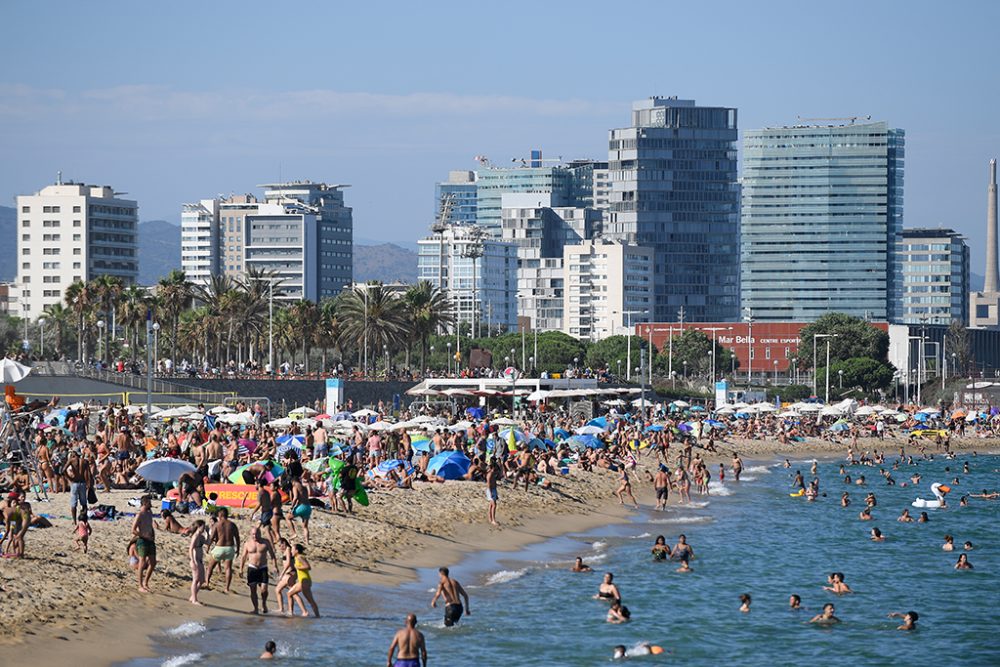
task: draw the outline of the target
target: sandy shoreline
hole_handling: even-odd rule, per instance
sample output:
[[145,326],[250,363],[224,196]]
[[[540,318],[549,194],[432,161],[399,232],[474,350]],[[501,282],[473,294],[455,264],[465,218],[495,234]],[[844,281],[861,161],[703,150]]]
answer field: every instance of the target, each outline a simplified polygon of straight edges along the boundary
[[[90,665],[109,664],[152,654],[153,637],[186,621],[204,621],[218,616],[247,615],[251,607],[244,581],[234,572],[233,594],[221,594],[219,573],[212,578],[215,590],[203,593],[204,608],[187,603],[190,578],[186,552],[187,539],[170,533],[157,536],[161,562],[152,580],[152,595],[139,595],[124,549],[128,540],[130,519],[95,523],[90,555],[73,552],[67,494],[60,494],[50,503],[34,503],[35,512],[55,514],[54,528],[30,531],[26,541],[28,558],[22,561],[5,560],[0,579],[6,592],[0,595],[0,611],[12,630],[0,642],[2,655],[63,665],[75,661]],[[456,564],[475,551],[516,551],[533,543],[629,520],[632,515],[611,496],[616,486],[616,474],[605,471],[591,473],[575,472],[554,480],[555,491],[502,487],[499,513],[502,529],[492,528],[486,522],[482,484],[457,482],[420,486],[412,491],[373,492],[373,505],[350,517],[323,511],[313,512],[311,554],[316,582],[338,581],[364,585],[392,586],[415,579],[418,569]],[[747,464],[785,459],[842,457],[848,445],[815,440],[786,446],[771,440],[718,442],[719,453],[705,456],[709,464],[725,463],[728,477],[731,453],[735,448]],[[652,490],[643,471],[652,469],[653,459],[643,458],[635,482],[638,500],[645,505],[653,505]],[[969,438],[952,442],[952,450],[988,452],[1000,448],[998,441]],[[863,439],[858,446],[863,451],[875,448],[894,456],[906,441]],[[100,493],[100,502],[128,510],[127,500],[139,492]],[[240,512],[237,524],[243,533],[248,529],[247,512]],[[927,451],[938,451],[930,442]]]

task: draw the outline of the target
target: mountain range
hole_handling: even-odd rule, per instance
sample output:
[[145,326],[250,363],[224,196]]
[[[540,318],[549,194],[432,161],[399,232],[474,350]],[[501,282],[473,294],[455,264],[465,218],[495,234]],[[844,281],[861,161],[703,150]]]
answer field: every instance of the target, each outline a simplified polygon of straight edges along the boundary
[[[355,281],[379,280],[386,282],[416,282],[417,262],[416,244],[399,245],[360,237],[355,239],[354,256],[354,277]],[[180,268],[180,226],[164,220],[152,220],[139,223],[139,284],[151,285],[174,269]],[[17,224],[16,208],[0,205],[0,282],[11,282],[16,278],[17,246]]]

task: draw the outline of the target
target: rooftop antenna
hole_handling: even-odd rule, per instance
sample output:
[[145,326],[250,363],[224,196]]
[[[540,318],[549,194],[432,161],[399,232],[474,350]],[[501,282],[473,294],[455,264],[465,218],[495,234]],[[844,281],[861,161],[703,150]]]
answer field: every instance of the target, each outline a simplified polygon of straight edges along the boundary
[[62,174],[61,170],[57,172],[57,185],[62,185]]

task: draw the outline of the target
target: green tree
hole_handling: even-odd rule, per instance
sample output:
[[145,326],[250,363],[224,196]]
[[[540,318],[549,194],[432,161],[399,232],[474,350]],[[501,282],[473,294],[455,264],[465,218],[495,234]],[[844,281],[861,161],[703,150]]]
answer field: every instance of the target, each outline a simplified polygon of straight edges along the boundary
[[112,358],[111,343],[113,333],[111,316],[117,302],[124,289],[124,283],[120,277],[103,274],[91,281],[100,307],[104,323],[104,330],[103,361],[107,361]]
[[45,306],[42,316],[46,321],[49,331],[54,332],[52,347],[55,352],[52,358],[59,359],[63,354],[63,349],[66,327],[72,316],[72,313],[60,303],[54,303]]
[[[574,359],[578,359],[579,365],[586,365],[587,344],[561,331],[538,332],[537,339],[538,356],[533,365],[530,358],[535,356],[535,336],[533,332],[526,332],[523,337],[521,333],[510,333],[490,338],[481,338],[474,341],[475,345],[489,349],[493,356],[493,367],[503,367],[505,357],[510,356],[513,348],[512,365],[521,368],[522,340],[526,369],[529,373],[533,368],[538,371],[544,370],[553,373],[561,373],[574,364]],[[466,352],[466,345],[463,340],[463,356]],[[636,353],[632,352],[637,360]]]
[[[585,360],[586,365],[592,368],[608,368],[613,373],[619,373],[619,367],[623,376],[628,365],[629,336],[617,335],[600,340],[589,345],[587,349]],[[646,340],[638,336],[632,336],[631,345],[632,363],[633,367],[638,366],[641,352],[648,344]]]
[[355,343],[359,352],[359,364],[364,355],[364,349],[367,344],[368,358],[376,361],[375,368],[384,346],[392,352],[406,341],[407,335],[408,323],[402,301],[380,283],[373,282],[361,287],[357,287],[340,295],[338,310],[342,319],[344,336]]
[[949,370],[953,373],[958,373],[962,375],[968,375],[970,367],[974,361],[969,340],[968,330],[961,321],[956,319],[952,321],[947,332],[947,338],[944,346],[945,360],[947,364],[949,358],[953,358],[953,367]]
[[410,339],[419,343],[421,363],[421,370],[426,369],[426,355],[429,337],[434,334],[442,333],[455,322],[451,307],[451,303],[445,293],[424,280],[409,288],[403,296],[403,300],[407,317],[410,323]]
[[67,289],[64,295],[64,300],[67,306],[71,310],[77,321],[77,359],[82,361],[87,358],[87,320],[92,314],[97,296],[92,284],[81,281],[75,281]]
[[[689,375],[707,375],[711,373],[712,366],[713,342],[711,338],[703,332],[695,329],[687,329],[678,336],[674,336],[672,345],[664,347],[661,351],[658,362],[658,368],[663,371],[670,367],[670,353],[673,352],[672,369],[678,375],[684,373],[686,361],[686,370]],[[717,374],[734,367],[734,355],[732,351],[724,347],[716,341],[714,345],[715,367]]]
[[[801,330],[797,356],[800,368],[812,368],[814,340],[817,345],[817,366],[825,365],[825,354],[827,341],[829,341],[830,357],[831,363],[854,358],[868,358],[888,364],[889,334],[873,326],[863,319],[842,313],[827,313]],[[834,334],[829,339],[813,338],[817,334]]]
[[[830,365],[830,384],[831,390],[841,391],[840,383],[842,370],[843,391],[858,390],[866,394],[874,393],[877,389],[885,389],[891,386],[895,371],[893,366],[868,357],[844,359]],[[826,386],[826,369],[820,368],[817,373],[817,380],[818,386]]]

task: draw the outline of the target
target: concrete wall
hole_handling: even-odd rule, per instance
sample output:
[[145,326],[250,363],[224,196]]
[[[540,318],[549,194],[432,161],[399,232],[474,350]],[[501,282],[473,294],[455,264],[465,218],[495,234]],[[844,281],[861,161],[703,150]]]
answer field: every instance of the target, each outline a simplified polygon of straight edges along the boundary
[[[237,396],[254,397],[268,397],[276,408],[284,401],[288,410],[303,404],[312,405],[316,399],[324,400],[325,395],[325,380],[260,380],[238,379],[177,379],[175,383],[202,389],[221,392],[236,392]],[[372,404],[376,404],[380,400],[391,402],[395,393],[399,394],[403,405],[409,404],[414,398],[405,395],[405,391],[416,384],[409,382],[383,382],[345,381],[345,400],[353,400],[356,407]]]

